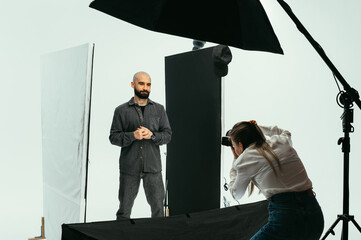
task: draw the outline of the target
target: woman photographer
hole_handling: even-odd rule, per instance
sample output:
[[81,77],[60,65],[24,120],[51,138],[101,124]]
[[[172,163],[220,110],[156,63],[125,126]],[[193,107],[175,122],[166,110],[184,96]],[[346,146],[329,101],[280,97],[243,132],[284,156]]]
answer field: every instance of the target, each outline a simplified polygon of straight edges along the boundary
[[[267,239],[271,240],[285,239],[290,240],[303,239],[308,240],[319,239],[322,233],[324,225],[324,221],[322,211],[318,203],[312,190],[312,184],[301,161],[292,145],[290,132],[279,128],[275,126],[271,127],[258,126],[256,122],[253,120],[248,122],[240,122],[234,125],[230,133],[230,137],[232,144],[231,148],[234,156],[233,166],[230,173],[230,191],[235,199],[240,199],[246,191],[248,186],[249,194],[252,194],[255,185],[260,191],[269,201],[268,209],[269,213],[268,223],[259,230],[250,240]],[[264,137],[269,136],[268,140]]]

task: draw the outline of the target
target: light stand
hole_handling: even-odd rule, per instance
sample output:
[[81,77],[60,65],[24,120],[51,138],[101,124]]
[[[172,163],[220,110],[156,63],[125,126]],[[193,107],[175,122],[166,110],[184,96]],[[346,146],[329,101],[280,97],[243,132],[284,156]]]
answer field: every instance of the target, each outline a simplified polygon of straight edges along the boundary
[[344,154],[344,171],[343,194],[343,214],[338,216],[336,221],[332,225],[326,233],[322,239],[322,240],[326,239],[329,234],[335,235],[333,229],[339,222],[341,220],[343,221],[342,230],[342,239],[348,239],[348,222],[351,221],[356,227],[361,234],[361,228],[358,224],[354,219],[355,216],[349,215],[349,162],[350,144],[350,140],[349,133],[354,131],[354,127],[350,124],[353,122],[353,109],[351,108],[353,105],[351,99],[346,92],[341,92],[339,97],[340,105],[344,107],[344,112],[341,117],[342,121],[344,136],[338,140],[338,145],[342,144],[342,151]]
[[296,25],[298,29],[308,40],[321,57],[332,71],[335,77],[343,86],[345,90],[340,93],[340,103],[343,105],[344,111],[343,115],[341,117],[343,121],[343,127],[344,137],[339,139],[338,144],[342,144],[342,150],[344,154],[344,158],[343,201],[343,214],[338,216],[337,220],[333,224],[322,239],[326,239],[329,234],[330,233],[334,235],[333,229],[338,223],[341,219],[343,221],[342,232],[342,240],[348,240],[348,224],[350,220],[353,223],[361,234],[361,228],[354,219],[355,216],[349,215],[349,162],[350,144],[350,140],[349,133],[353,132],[354,128],[350,125],[353,121],[353,109],[351,109],[354,101],[361,110],[361,103],[358,92],[349,85],[327,56],[321,46],[317,43],[298,19],[293,13],[289,5],[282,0],[277,0],[280,5],[286,12]]

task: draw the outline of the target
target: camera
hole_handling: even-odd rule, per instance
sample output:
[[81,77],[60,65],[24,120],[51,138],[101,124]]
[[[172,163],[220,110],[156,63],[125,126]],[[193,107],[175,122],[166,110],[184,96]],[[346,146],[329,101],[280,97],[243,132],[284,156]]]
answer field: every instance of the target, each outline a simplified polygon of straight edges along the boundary
[[232,144],[231,139],[229,135],[230,135],[230,131],[232,130],[228,130],[226,134],[226,136],[222,137],[222,139],[221,144],[225,146],[230,146],[228,147],[232,146]]

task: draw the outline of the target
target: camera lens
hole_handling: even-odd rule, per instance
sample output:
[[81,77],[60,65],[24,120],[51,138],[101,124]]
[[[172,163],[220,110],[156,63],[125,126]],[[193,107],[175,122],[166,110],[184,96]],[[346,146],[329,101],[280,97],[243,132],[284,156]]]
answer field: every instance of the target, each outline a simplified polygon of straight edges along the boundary
[[222,141],[221,144],[225,146],[232,146],[232,144],[229,134],[230,136],[230,131],[232,130],[228,130],[226,134],[226,136],[222,137]]
[[224,137],[222,137],[222,141],[221,144],[225,146],[232,146],[232,144],[230,138],[231,137],[226,136]]

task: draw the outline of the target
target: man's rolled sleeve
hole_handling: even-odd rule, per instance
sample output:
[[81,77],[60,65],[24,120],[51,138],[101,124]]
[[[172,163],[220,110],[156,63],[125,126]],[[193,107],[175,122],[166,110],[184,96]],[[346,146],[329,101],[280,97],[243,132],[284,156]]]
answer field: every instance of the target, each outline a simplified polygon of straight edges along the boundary
[[112,144],[115,145],[122,147],[126,147],[132,144],[132,142],[136,140],[134,136],[134,132],[124,132],[123,129],[120,114],[117,108],[114,112],[113,121],[111,127],[109,139]]

